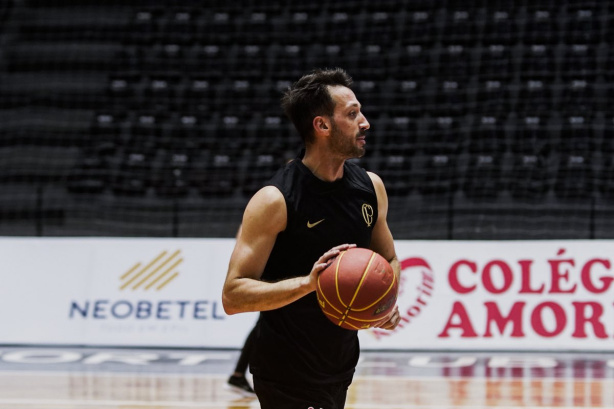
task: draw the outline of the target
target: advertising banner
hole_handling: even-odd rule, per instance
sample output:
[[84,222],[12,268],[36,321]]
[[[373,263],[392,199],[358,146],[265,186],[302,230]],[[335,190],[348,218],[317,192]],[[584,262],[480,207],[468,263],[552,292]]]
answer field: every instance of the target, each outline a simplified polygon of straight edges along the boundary
[[[1,238],[0,249],[3,270],[0,288],[0,344],[239,348],[258,317],[256,313],[225,315],[221,302],[221,291],[234,241],[229,239],[19,238]],[[611,351],[614,346],[614,297],[612,261],[614,241],[466,241],[396,241],[396,249],[402,268],[398,305],[403,321],[394,332],[376,329],[359,331],[362,349],[419,350],[551,350]]]
[[361,333],[362,348],[403,349],[480,350],[611,350],[614,346],[614,297],[612,259],[614,241],[510,241],[466,242],[398,241],[395,246],[402,268],[402,276],[398,302],[403,320],[402,324],[393,332],[377,330]]
[[226,316],[221,303],[221,293],[234,240],[206,239],[122,239],[118,238],[38,239],[5,238],[0,240],[0,252],[4,270],[0,287],[0,318],[3,328],[0,332],[0,344],[45,344],[184,347],[240,347],[257,317],[257,313]]

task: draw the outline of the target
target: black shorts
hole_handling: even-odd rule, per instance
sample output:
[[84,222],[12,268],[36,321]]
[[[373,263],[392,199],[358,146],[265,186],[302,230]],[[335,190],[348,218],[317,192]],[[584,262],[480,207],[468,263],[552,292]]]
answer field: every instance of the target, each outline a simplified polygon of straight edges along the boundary
[[311,385],[291,386],[267,380],[266,381],[254,376],[253,380],[255,391],[262,409],[343,409],[345,405],[347,391],[352,381],[351,379],[341,382],[322,385]]

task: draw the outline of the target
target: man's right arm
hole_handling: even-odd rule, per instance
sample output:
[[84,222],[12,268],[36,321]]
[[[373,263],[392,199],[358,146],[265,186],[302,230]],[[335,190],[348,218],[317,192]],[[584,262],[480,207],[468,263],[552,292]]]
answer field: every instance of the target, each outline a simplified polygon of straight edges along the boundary
[[312,271],[309,275],[286,279],[276,282],[267,282],[260,280],[278,234],[286,228],[287,218],[287,211],[284,197],[276,187],[268,186],[257,192],[247,205],[231,258],[222,296],[223,305],[227,314],[277,309],[289,304],[315,290],[317,274],[326,267],[328,259],[337,255],[344,246],[339,246],[325,253],[314,265]]

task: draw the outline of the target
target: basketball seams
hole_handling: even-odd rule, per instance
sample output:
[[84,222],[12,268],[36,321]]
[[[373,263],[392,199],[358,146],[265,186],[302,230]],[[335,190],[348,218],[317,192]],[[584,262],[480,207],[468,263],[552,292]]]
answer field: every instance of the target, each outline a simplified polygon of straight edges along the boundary
[[353,311],[364,311],[372,307],[381,301],[381,300],[387,296],[394,286],[396,282],[396,274],[393,274],[393,279],[391,283],[385,293],[371,304],[361,309],[353,309]]
[[[365,279],[369,272],[372,263],[375,257],[376,253],[372,251],[369,261],[366,267],[361,276],[360,282],[358,284],[351,300],[347,306],[344,314],[343,315],[339,324],[340,325],[345,322],[347,318],[350,311],[352,311],[352,305],[354,301],[355,301]],[[341,300],[340,298],[340,302],[342,302]]]
[[369,272],[371,266],[376,254],[375,252],[372,252],[368,263],[366,267],[361,276],[361,280],[358,284],[352,299],[349,304],[348,309],[351,309],[353,303],[356,299],[359,292]]
[[[320,279],[321,274],[319,274],[317,280],[317,284],[319,289],[319,293],[322,297],[326,303],[328,305],[337,312],[343,316],[343,312],[337,309],[328,299],[324,291],[321,286]],[[338,270],[339,265],[340,261],[340,255],[335,261],[337,262],[336,270]],[[335,318],[339,318],[327,312],[325,312],[326,314],[331,316]]]
[[337,297],[339,301],[343,307],[349,308],[343,301],[343,300],[340,294],[339,285],[339,267],[340,269],[342,259],[346,252],[347,251],[342,251],[338,257],[338,259],[337,264],[335,268],[335,285]]

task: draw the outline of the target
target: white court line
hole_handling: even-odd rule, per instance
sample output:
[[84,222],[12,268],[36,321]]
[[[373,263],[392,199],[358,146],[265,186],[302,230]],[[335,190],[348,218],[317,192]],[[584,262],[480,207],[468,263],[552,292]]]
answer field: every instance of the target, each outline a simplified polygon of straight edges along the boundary
[[[424,382],[429,381],[465,381],[469,380],[482,381],[544,381],[548,382],[559,381],[567,382],[582,381],[592,382],[596,381],[607,382],[614,382],[614,378],[610,377],[598,378],[576,377],[565,376],[559,377],[550,376],[544,377],[518,376],[520,377],[502,376],[443,376],[439,375],[427,376],[401,375],[397,376],[393,375],[356,375],[353,380],[353,384],[360,380],[390,381],[401,380],[412,380]],[[139,376],[149,378],[168,378],[187,377],[207,379],[220,379],[225,382],[228,375],[192,372],[127,372],[68,370],[39,371],[21,370],[0,370],[0,376],[7,374],[11,376],[52,376],[63,375],[86,376],[111,377],[132,377]],[[508,409],[505,407],[498,407],[498,409]],[[550,409],[546,407],[542,409]]]
[[[110,406],[114,407],[126,405],[136,407],[142,406],[148,408],[162,407],[183,408],[225,408],[230,404],[234,406],[241,406],[252,409],[259,409],[260,405],[257,401],[249,402],[244,402],[239,400],[220,402],[216,403],[212,402],[161,401],[99,400],[75,400],[53,399],[4,399],[0,398],[0,405],[4,404],[9,405],[36,405],[42,408],[50,406],[80,406],[84,407],[91,406]],[[487,406],[465,405],[461,406],[441,405],[422,405],[398,404],[377,404],[377,408],[374,408],[374,403],[357,404],[347,403],[345,409],[448,409],[459,408],[482,409],[492,409],[492,406]],[[565,406],[497,406],[497,409],[562,409],[566,408],[583,409],[595,409],[595,407]]]

